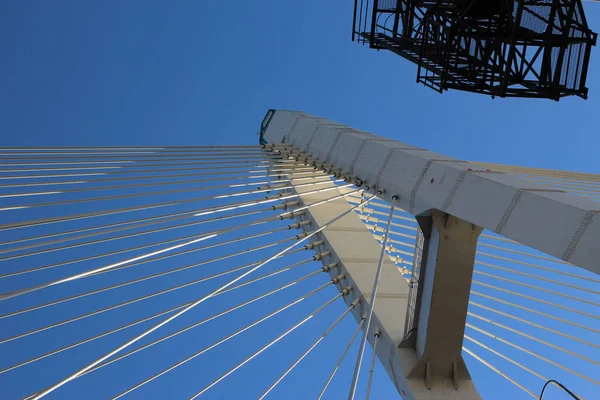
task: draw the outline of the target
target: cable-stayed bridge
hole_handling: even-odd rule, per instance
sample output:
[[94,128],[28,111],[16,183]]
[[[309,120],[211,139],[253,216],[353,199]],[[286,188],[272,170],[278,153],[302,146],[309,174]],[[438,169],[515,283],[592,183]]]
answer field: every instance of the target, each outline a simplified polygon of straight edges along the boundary
[[262,121],[259,146],[10,148],[0,149],[0,264],[0,383],[7,398],[166,398],[170,387],[186,382],[187,398],[230,398],[243,387],[244,398],[302,399],[377,398],[430,399],[539,398],[547,381],[556,380],[569,391],[551,381],[543,398],[600,398],[600,175],[462,161],[301,112],[270,110]]

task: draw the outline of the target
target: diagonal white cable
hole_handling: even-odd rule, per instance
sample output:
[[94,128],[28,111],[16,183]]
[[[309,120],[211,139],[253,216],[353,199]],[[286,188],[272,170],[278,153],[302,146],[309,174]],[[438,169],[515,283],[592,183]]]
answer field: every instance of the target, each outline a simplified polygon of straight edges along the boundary
[[[41,162],[13,162],[0,164],[0,167],[17,167],[60,166],[64,165],[69,166],[92,165],[115,164],[134,164],[138,165],[148,162],[163,164],[180,161],[230,161],[234,157],[236,162],[247,161],[259,162],[264,161],[278,161],[283,160],[279,154],[255,153],[239,153],[235,154],[229,153],[225,153],[216,155],[204,154],[175,154],[151,156],[137,156],[133,155],[125,156],[106,156],[84,157],[79,156],[73,157],[64,156],[60,157],[32,158],[28,159]],[[0,160],[4,161],[8,158],[2,157]],[[57,158],[60,161],[52,161]],[[6,171],[12,171],[12,169],[6,169]],[[18,161],[24,161],[19,158]],[[113,161],[105,161],[109,159]]]
[[509,357],[499,352],[471,337],[467,335],[464,335],[464,338],[472,342],[494,354],[499,357],[517,366],[527,372],[541,379],[545,382],[547,382],[548,378],[529,368]]
[[535,399],[539,398],[532,392],[507,375],[479,356],[467,348],[463,346],[463,351],[470,355],[492,370],[512,383],[519,388],[527,393]]
[[[299,193],[283,195],[281,193],[272,198],[268,198],[264,200],[260,200],[250,201],[243,203],[236,203],[232,205],[228,205],[221,207],[216,207],[212,208],[207,211],[201,212],[194,215],[196,216],[204,216],[204,215],[233,210],[253,206],[259,204],[264,204],[274,202],[280,200],[286,200],[300,197]],[[353,186],[353,184],[346,184],[344,185],[324,188],[319,190],[318,192],[324,192]],[[301,194],[303,195],[307,195],[316,193],[318,191],[311,191]],[[329,180],[330,183],[333,183],[337,181]],[[353,192],[357,192],[360,190],[356,190]]]
[[[140,179],[148,179],[155,175],[146,175],[134,177],[123,177],[123,175],[158,173],[165,173],[181,171],[203,171],[203,173],[195,173],[194,176],[219,176],[233,174],[259,173],[264,174],[268,172],[275,173],[288,171],[296,171],[296,173],[315,173],[314,167],[302,167],[290,165],[280,165],[270,168],[266,165],[253,165],[240,170],[241,166],[224,166],[218,169],[212,168],[191,167],[179,168],[171,168],[111,171],[94,173],[70,174],[23,175],[7,176],[0,176],[0,181],[7,180],[12,181],[17,180],[42,179],[42,182],[39,181],[33,182],[34,184],[46,182],[50,179],[61,178],[66,178],[86,179],[86,182],[92,183],[100,181],[129,180]],[[115,176],[115,178],[108,178],[106,177]],[[16,184],[17,187],[22,184]]]
[[53,155],[52,152],[58,155],[81,154],[94,155],[101,153],[106,153],[107,155],[118,154],[157,154],[168,153],[191,152],[211,152],[211,153],[223,151],[264,151],[265,146],[259,145],[205,145],[203,146],[135,146],[70,146],[52,147],[44,146],[6,147],[0,148],[0,155],[4,156],[21,155],[41,156],[46,155]]
[[486,276],[491,278],[521,286],[551,294],[578,301],[584,303],[596,306],[600,306],[600,303],[593,301],[573,296],[568,295],[564,293],[559,292],[547,289],[534,285],[528,284],[496,275],[482,272],[477,270],[473,272],[476,274]]
[[[592,282],[596,283],[600,283],[600,279],[597,279],[586,276],[580,275],[559,270],[553,268],[549,268],[539,265],[523,261],[501,256],[493,255],[487,253],[477,252],[477,254],[491,257],[505,261],[509,261],[509,262],[550,272],[575,278],[582,279]],[[483,265],[489,266],[491,265],[478,260],[476,263]],[[554,262],[558,264],[559,269],[563,263],[559,262]],[[568,267],[574,267],[567,263]],[[573,271],[577,271],[577,269],[573,268]]]
[[165,248],[136,257],[135,257],[88,271],[35,286],[24,289],[8,292],[0,295],[0,301],[6,300],[11,298],[40,290],[61,284],[84,278],[105,271],[112,269],[141,260],[193,244],[218,236],[218,234],[211,234],[190,241]]
[[[54,161],[50,159],[30,159],[36,161],[43,161],[41,162],[13,162],[0,164],[0,167],[29,167],[66,165],[67,166],[95,165],[116,164],[135,164],[145,162],[157,162],[161,164],[173,161],[198,161],[202,160],[210,161],[231,160],[230,156],[235,156],[238,161],[242,160],[246,161],[251,160],[263,160],[268,157],[271,160],[281,160],[281,157],[255,154],[246,154],[242,153],[238,154],[224,154],[216,156],[182,155],[163,155],[153,158],[141,158],[133,159],[140,156],[127,156],[125,160],[116,160],[123,157],[104,157],[98,156],[95,160],[91,161],[82,157],[59,157],[60,162]],[[99,161],[97,158],[111,158],[115,161]],[[2,161],[7,160],[3,156]],[[12,171],[12,169],[6,169],[6,171]]]
[[220,382],[227,377],[253,359],[262,353],[299,327],[310,320],[315,315],[344,295],[344,291],[350,291],[346,288],[342,292],[335,296],[310,314],[302,320],[287,330],[279,336],[248,357],[207,386],[190,398],[192,400],[198,397]]
[[371,360],[369,372],[369,376],[368,381],[366,395],[365,400],[369,400],[371,391],[372,380],[375,363],[377,352],[376,354],[377,346],[380,334],[376,333],[375,335]]
[[[261,250],[294,240],[298,240],[296,236],[290,238],[284,239],[237,252],[228,254],[210,259],[154,274],[97,289],[68,297],[66,297],[49,302],[33,306],[23,309],[0,315],[0,319],[8,318],[17,315],[29,312],[74,300],[134,284],[183,271],[238,256]],[[175,253],[159,257],[155,259],[147,260],[125,266],[115,269],[102,272],[106,273],[118,270],[122,268],[129,268],[141,264],[169,258],[205,249],[236,242],[239,239],[233,239],[228,241],[220,242],[212,246],[207,246],[182,252]],[[299,251],[304,249],[299,249],[284,254],[284,256]]]
[[[23,257],[29,255],[44,254],[41,252],[49,252],[58,251],[115,240],[138,236],[187,226],[203,224],[252,215],[267,211],[273,211],[273,206],[270,207],[223,216],[183,224],[175,225],[117,236],[112,236],[102,239],[47,249],[36,252],[11,256],[9,257]],[[158,219],[138,224],[132,224],[102,231],[98,231],[70,237],[52,240],[0,251],[0,254],[31,249],[32,248],[41,247],[76,240],[128,230],[185,219],[192,217],[192,213],[182,215],[171,218]],[[293,204],[297,202],[289,202]],[[9,258],[1,258],[4,260]]]
[[[108,228],[112,228],[120,226],[130,226],[127,229],[166,222],[179,219],[184,218],[205,210],[206,209],[199,209],[182,212],[165,214],[151,217],[140,218],[131,220],[82,228],[53,233],[45,235],[34,236],[5,241],[0,243],[2,246],[48,238],[98,230]],[[307,177],[303,178],[294,178],[294,180],[306,180],[313,179],[313,177]],[[152,223],[133,225],[134,223],[153,221]],[[36,244],[24,247],[24,249],[39,246],[39,244]],[[21,250],[20,248],[1,251],[3,252]],[[110,233],[112,231],[107,231],[105,232],[95,233],[95,235],[106,233]],[[72,237],[63,240],[72,240]],[[228,217],[219,217],[223,219]]]
[[[142,323],[177,310],[182,308],[189,303],[184,304],[161,312],[124,325],[99,334],[41,355],[0,370],[0,374],[7,372],[48,357],[71,349],[109,335],[128,328],[138,325]],[[239,284],[229,288],[228,290],[220,293],[218,295],[244,287],[287,271],[314,260],[311,258],[280,269],[271,273],[261,276],[250,281]],[[247,269],[258,263],[257,262],[228,270],[220,273],[209,276],[199,281],[203,282],[246,269]],[[322,271],[322,269],[304,276],[294,281],[292,285],[316,275]],[[190,282],[191,285],[200,282]],[[283,286],[290,287],[290,283]],[[175,334],[170,335],[175,336]]]
[[[65,222],[98,217],[133,212],[185,204],[207,199],[204,197],[195,198],[173,201],[158,203],[142,206],[131,207],[95,212],[72,215],[71,216],[50,218],[38,220],[32,220],[20,223],[0,225],[0,231],[23,228],[34,226]],[[195,216],[208,215],[234,209],[272,203],[277,201],[300,197],[299,193],[260,200],[255,200],[242,203],[238,202],[222,206],[218,206],[208,207],[201,210],[197,210]],[[318,189],[302,194],[305,195],[319,193],[335,190],[340,188],[353,186],[352,184],[348,184],[337,187],[327,187],[322,189]],[[237,204],[239,207],[230,207]]]
[[349,312],[353,310],[358,303],[359,303],[360,299],[353,301],[348,308],[326,329],[318,339],[309,346],[307,350],[303,353],[301,355],[287,370],[283,372],[277,380],[271,384],[259,398],[258,400],[264,399],[285,377],[307,356],[326,336],[330,331],[334,329],[337,325]]
[[[478,245],[491,248],[509,252],[525,256],[539,259],[552,262],[554,263],[558,263],[566,265],[572,265],[567,262],[558,259],[531,253],[517,250],[505,247],[493,245],[484,242],[480,242]],[[487,253],[479,252],[479,254],[491,256]]]
[[[58,201],[42,203],[33,203],[11,207],[0,208],[0,211],[6,211],[16,209],[26,209],[43,207],[64,205],[113,200],[128,199],[139,197],[144,197],[180,193],[198,192],[203,189],[195,187],[193,188],[175,189],[150,192],[138,192],[122,195],[107,196],[69,200]],[[196,201],[210,200],[217,199],[251,195],[268,192],[275,190],[281,190],[292,189],[298,186],[308,186],[326,184],[333,182],[343,182],[343,179],[332,180],[328,179],[321,181],[315,181],[308,183],[271,189],[263,189],[250,191],[229,193],[229,194],[213,196],[207,196],[196,198]]]
[[[137,348],[96,366],[80,376],[80,377],[92,372],[132,355],[187,331],[221,316],[245,306],[253,302],[266,297],[272,294],[288,288],[298,283],[315,275],[314,272],[303,276],[291,282],[252,299],[237,306],[231,308],[188,326],[170,334]],[[243,285],[237,285],[227,290],[229,291],[240,287]],[[323,288],[332,283],[329,282],[321,287]]]
[[[125,253],[131,251],[138,250],[163,244],[175,242],[197,237],[203,235],[220,233],[219,229],[214,231],[205,232],[202,234],[196,234],[169,240],[147,244],[131,248],[86,257],[38,267],[13,272],[0,275],[0,279],[6,278],[27,273],[35,272],[43,270],[85,261]],[[278,218],[282,219],[289,216],[300,215],[297,210],[294,215],[289,212],[285,212],[275,217],[262,219],[256,222],[256,224],[264,223]],[[250,215],[257,212],[250,212],[240,213],[228,216],[212,218],[200,222],[213,222],[217,220],[233,218],[241,216]],[[201,248],[189,250],[184,252],[174,253],[177,254],[185,254],[189,252],[201,250],[201,249],[214,247],[216,245],[212,245]],[[337,198],[345,196],[346,195],[339,195],[324,201],[307,206],[312,207]],[[163,258],[167,258],[170,256],[165,256],[151,259],[155,261]],[[127,265],[131,266],[140,264],[140,262]],[[299,212],[302,212],[307,208],[305,207]],[[236,228],[242,228],[246,226],[239,226]],[[122,266],[115,269],[123,268]],[[296,202],[291,202],[290,205]],[[273,206],[273,209],[278,206]]]
[[[70,173],[66,174],[62,173],[58,174],[30,175],[0,176],[0,181],[5,180],[43,179],[45,180],[49,179],[69,177],[70,178],[74,177],[80,179],[83,177],[102,177],[100,179],[111,179],[105,176],[118,176],[136,174],[159,173],[179,171],[210,171],[195,175],[212,176],[230,174],[239,172],[239,169],[245,166],[223,166],[218,168],[210,167],[196,167],[174,168],[147,169],[135,170],[124,170],[76,174]],[[272,172],[283,171],[315,171],[314,167],[280,164],[270,168],[267,164],[261,165],[251,165],[244,168],[240,173],[266,173],[267,169]],[[90,181],[95,181],[95,178]]]
[[502,343],[521,351],[547,363],[564,370],[565,371],[577,376],[590,382],[600,386],[600,381],[598,381],[585,375],[571,369],[561,364],[551,360],[532,351],[526,349],[500,337],[484,330],[467,323],[466,327],[470,328]]
[[[147,235],[182,228],[205,224],[209,220],[201,220],[179,224],[132,233],[84,242],[78,243],[46,249],[10,256],[0,258],[0,262],[17,259],[25,257],[32,256],[71,249],[86,246],[94,245],[112,241]],[[248,213],[235,214],[240,217],[254,214],[258,212],[252,212]],[[198,235],[191,235],[186,237],[175,239],[178,241]],[[271,211],[271,209],[263,209],[263,211]],[[158,242],[158,244],[165,244],[164,240],[163,242]],[[134,250],[130,248],[129,251]]]
[[596,365],[600,366],[600,362],[574,352],[546,341],[533,336],[527,334],[518,330],[497,322],[490,319],[471,312],[466,313],[472,317],[503,329],[541,344],[545,345],[554,349],[560,351],[588,362]]
[[[232,165],[236,165],[232,168],[239,168],[243,165],[247,165],[262,164],[267,165],[269,161],[264,161],[264,157],[261,156],[256,158],[258,160],[238,161],[201,162],[167,163],[151,163],[147,164],[139,163],[125,163],[120,166],[112,166],[80,167],[74,167],[70,168],[66,167],[52,168],[54,167],[42,168],[14,169],[8,169],[0,170],[0,173],[13,173],[55,171],[78,171],[101,170],[125,169],[131,166],[139,167],[168,166],[177,166],[202,165],[211,166],[210,169],[216,169],[225,168],[223,164]],[[290,163],[294,161],[288,160],[276,160],[280,163],[287,161]],[[186,161],[192,161],[192,159]]]
[[[105,231],[95,232],[91,234],[69,237],[60,241],[56,241],[44,242],[43,245],[56,243],[109,233],[120,230],[106,228],[122,227],[126,227],[121,229],[132,229],[145,226],[178,220],[192,216],[200,210],[191,210],[183,212],[164,214],[156,216],[128,220],[114,223],[98,225],[87,228],[83,228],[42,235],[23,238],[2,242],[0,245],[6,245],[56,237],[106,229]],[[230,216],[224,216],[203,220],[205,222],[212,222],[223,219],[233,218],[237,216],[248,215],[264,211],[271,210],[273,206],[270,207],[238,214],[234,214]],[[31,248],[41,246],[37,243],[29,246],[24,246],[23,249]],[[10,249],[4,251],[12,251],[21,250],[21,248]]]
[[473,306],[481,308],[485,310],[529,325],[564,337],[595,348],[600,349],[600,344],[593,343],[557,330],[535,323],[526,319],[521,318],[511,314],[503,312],[498,310],[473,301],[469,301],[469,306]]
[[508,361],[526,371],[545,381],[549,379],[525,366],[512,359],[488,346],[477,340],[465,334],[464,338],[472,342],[498,356]]
[[[270,168],[268,173],[262,170],[246,170],[248,169],[210,173],[212,174],[200,174],[203,176],[218,176],[214,178],[204,178],[201,182],[252,180],[252,179],[279,178],[283,176],[297,176],[306,178],[294,178],[299,179],[313,178],[326,175],[323,171],[311,169],[304,172],[299,172],[289,173],[297,170],[293,168]],[[1,189],[24,187],[36,187],[43,186],[93,184],[108,182],[139,181],[161,179],[168,179],[186,177],[198,177],[197,173],[181,173],[177,174],[171,174],[149,175],[129,177],[106,178],[90,179],[83,180],[51,181],[47,180],[40,182],[21,183],[0,185]],[[187,170],[195,170],[193,169],[184,169]]]
[[[176,363],[154,375],[114,397],[113,400],[120,398],[134,391],[157,378],[173,370],[199,356],[246,331],[297,304],[328,286],[334,281],[324,284],[302,296],[301,296],[272,312],[254,322],[243,327],[197,352]],[[326,305],[330,304],[334,300],[341,296],[336,294],[335,298],[327,302]],[[324,305],[320,308],[323,309]]]
[[104,155],[113,157],[124,154],[128,155],[145,154],[161,155],[166,154],[199,153],[217,154],[220,152],[256,152],[265,151],[265,148],[260,145],[246,145],[242,146],[175,146],[153,147],[138,147],[134,146],[118,147],[96,147],[92,146],[84,147],[60,147],[56,148],[42,147],[4,148],[0,150],[0,155],[4,157],[21,156],[26,155],[30,156],[43,157],[61,155],[82,156],[80,155],[93,156]]
[[[22,333],[0,340],[0,344],[2,344],[45,331],[77,321],[94,316],[117,309],[168,293],[172,292],[200,283],[241,270],[247,269],[260,263],[261,261],[243,266],[232,270],[228,270],[204,277],[199,279],[158,291],[113,305],[80,315],[32,330]],[[246,282],[240,285],[247,285],[261,279],[272,276],[290,269],[286,267],[261,277]],[[280,256],[281,257],[293,253],[293,250]]]
[[366,319],[366,323],[358,353],[353,377],[348,397],[349,400],[354,400],[364,353],[371,323],[379,284],[380,277],[383,265],[383,261],[386,253],[385,252],[389,236],[389,232],[395,207],[394,203],[396,199],[394,195],[392,198],[394,202],[391,205],[386,228],[384,235],[382,247],[374,280],[373,287]]
[[[25,192],[0,195],[0,198],[7,198],[33,196],[38,195],[57,194],[80,193],[109,190],[119,190],[123,189],[128,190],[133,188],[146,187],[166,186],[171,185],[178,185],[192,183],[205,183],[206,179],[193,179],[189,180],[170,180],[165,182],[155,183],[144,183],[121,185],[94,187],[80,187],[72,189],[64,189],[60,191],[36,192]],[[194,188],[194,191],[207,191],[219,189],[226,189],[246,187],[250,186],[267,184],[271,181],[257,181],[259,182],[241,183],[234,183],[219,185],[203,186],[198,188]],[[290,180],[279,180],[279,182],[284,182]]]
[[[57,280],[31,287],[0,294],[0,301],[47,288],[60,284],[65,283],[100,273],[142,260],[162,253],[167,252],[205,240],[212,238],[219,235],[241,229],[247,227],[256,225],[277,219],[283,219],[283,216],[290,214],[287,212],[274,217],[269,217],[259,220],[231,227],[204,233],[197,235],[192,235],[187,237],[196,237],[202,235],[207,235],[202,237],[183,243],[126,260],[98,268]],[[321,228],[300,240],[304,241],[316,233],[320,232]],[[306,207],[312,207],[320,205],[316,203]],[[178,241],[182,238],[171,241]],[[144,247],[149,247],[149,245],[145,245]],[[361,190],[357,189],[354,192]]]
[[339,368],[344,358],[362,327],[365,321],[365,318],[362,318],[348,343],[337,362],[334,368],[330,374],[328,378],[317,399],[317,400],[321,400],[321,399],[328,387]]
[[[182,315],[193,308],[247,276],[259,269],[280,255],[291,249],[300,243],[307,240],[311,237],[317,234],[344,216],[354,211],[356,207],[352,207],[343,213],[335,217],[321,227],[292,245],[281,251],[264,262],[244,273],[212,292],[196,301],[187,307],[137,336],[83,368],[64,379],[58,382],[34,397],[37,400],[52,392],[63,385],[68,382],[121,351],[166,324]],[[365,204],[375,197],[375,194],[365,201]]]
[[[114,251],[61,262],[17,271],[3,274],[0,275],[0,279],[54,268],[72,264],[101,258],[135,251],[170,243],[180,242],[186,240],[217,233],[218,235],[219,230],[215,230],[197,234],[189,235],[182,237],[161,241]],[[227,240],[196,248],[180,251],[143,261],[136,262],[105,271],[99,272],[102,273],[124,268],[164,259],[170,257],[208,249],[235,242],[234,240]],[[257,221],[255,225],[265,224],[278,218],[274,217],[272,218],[267,218]],[[239,238],[244,240],[252,238],[252,235]]]
[[[551,314],[546,313],[510,302],[475,291],[471,291],[471,294],[489,299],[490,300],[526,311],[552,319],[596,333],[600,334],[600,330],[577,323],[571,320],[564,319]],[[533,297],[522,295],[521,296],[530,300],[538,301],[538,302],[563,309],[593,318],[600,319],[600,316],[581,312],[575,309],[565,307]],[[518,296],[521,294],[514,292],[505,290],[491,285],[486,285],[497,290],[505,291]],[[482,284],[475,281],[472,283]]]
[[[587,288],[583,287],[577,285],[569,284],[563,281],[559,281],[532,274],[527,273],[515,270],[516,269],[507,268],[496,265],[478,261],[475,263],[483,266],[527,277],[548,282],[575,289],[584,291],[595,294],[600,295],[600,291]],[[551,271],[560,274],[574,277],[585,280],[588,282],[600,283],[600,280],[566,273],[558,271]],[[511,258],[507,260],[512,261]]]

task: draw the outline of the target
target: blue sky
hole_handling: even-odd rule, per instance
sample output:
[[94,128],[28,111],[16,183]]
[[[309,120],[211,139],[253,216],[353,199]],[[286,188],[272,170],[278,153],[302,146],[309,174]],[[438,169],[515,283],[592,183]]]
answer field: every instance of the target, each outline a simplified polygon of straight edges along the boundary
[[[6,2],[0,6],[0,130],[4,146],[257,144],[260,121],[268,108],[300,110],[463,159],[598,173],[600,164],[597,154],[600,99],[600,59],[594,48],[588,81],[590,99],[569,98],[561,101],[492,98],[457,92],[437,93],[415,83],[416,66],[385,52],[377,52],[350,42],[352,7],[349,1],[258,2],[142,1],[106,1],[98,2],[61,1],[53,2],[32,1]],[[164,398],[194,391],[197,370],[190,368],[184,374],[168,378],[169,385],[161,394]],[[149,375],[138,360],[102,377],[125,381],[125,370],[137,375],[132,382]],[[265,387],[254,382],[274,359],[266,358],[240,381],[244,388]],[[589,25],[600,31],[600,4],[585,3]],[[377,376],[380,399],[393,390],[382,370]],[[243,388],[216,391],[212,398],[227,398],[235,393],[244,398]],[[321,372],[304,370],[295,387],[299,390],[304,380],[316,379]],[[86,350],[71,357],[69,368],[90,359]],[[48,374],[57,379],[69,371],[55,366]],[[210,365],[223,369],[228,368],[224,360],[211,358]],[[483,383],[490,394],[501,379]],[[25,382],[34,378],[22,373],[11,382]],[[340,352],[332,351],[321,356],[331,362]],[[99,398],[114,393],[97,387]],[[23,393],[9,382],[10,395]]]
[[[374,52],[350,42],[351,6],[342,0],[329,2],[305,1],[291,6],[283,2],[238,2],[235,7],[203,2],[110,1],[89,3],[76,2],[13,2],[2,5],[0,45],[3,56],[0,100],[4,118],[0,121],[4,145],[54,145],[104,143],[108,138],[113,145],[140,143],[157,144],[252,143],[260,120],[268,108],[297,109],[466,159],[493,161],[597,172],[598,162],[594,155],[599,91],[598,58],[594,53],[589,76],[590,100],[568,99],[561,102],[493,99],[458,92],[441,95],[415,84],[415,66],[385,52]],[[585,3],[590,26],[599,27],[600,12],[596,4]]]

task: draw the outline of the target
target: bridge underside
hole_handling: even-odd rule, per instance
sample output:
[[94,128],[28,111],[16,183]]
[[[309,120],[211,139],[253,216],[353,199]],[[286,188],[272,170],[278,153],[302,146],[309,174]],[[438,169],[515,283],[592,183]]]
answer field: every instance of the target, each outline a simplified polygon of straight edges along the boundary
[[[460,161],[297,112],[270,111],[262,126],[261,146],[2,148],[0,230],[7,237],[1,242],[0,345],[7,347],[0,361],[4,398],[41,398],[54,391],[61,397],[86,398],[91,386],[101,398],[120,398],[137,390],[141,397],[152,397],[159,377],[168,391],[172,382],[161,377],[190,367],[195,379],[188,395],[195,398],[209,391],[219,398],[266,398],[362,397],[372,387],[373,398],[445,399],[452,398],[539,398],[555,378],[579,398],[596,398],[600,385],[600,283],[598,259],[600,175]],[[316,378],[292,382],[290,376],[302,369]],[[361,329],[365,332],[357,352],[355,347]],[[378,288],[373,278],[384,271]]]

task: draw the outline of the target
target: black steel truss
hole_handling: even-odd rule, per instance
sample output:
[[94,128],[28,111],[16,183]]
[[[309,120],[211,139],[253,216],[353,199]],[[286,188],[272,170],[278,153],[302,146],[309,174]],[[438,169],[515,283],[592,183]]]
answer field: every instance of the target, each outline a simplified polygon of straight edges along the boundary
[[591,49],[596,44],[597,36],[588,27],[580,0],[355,0],[352,39],[376,49],[389,50],[418,65],[417,81],[441,93],[445,90],[454,89],[502,97],[525,97],[559,99],[566,96],[587,97],[586,79]]

